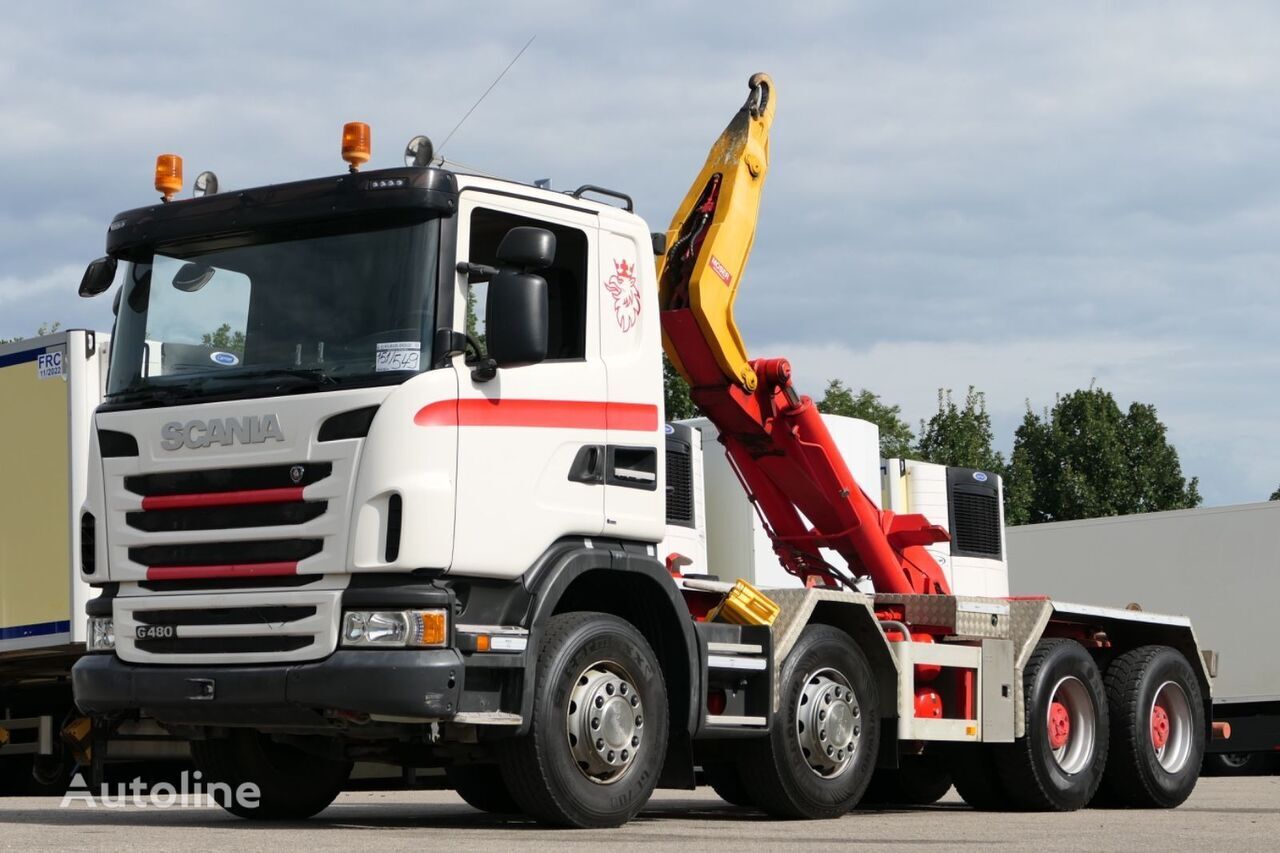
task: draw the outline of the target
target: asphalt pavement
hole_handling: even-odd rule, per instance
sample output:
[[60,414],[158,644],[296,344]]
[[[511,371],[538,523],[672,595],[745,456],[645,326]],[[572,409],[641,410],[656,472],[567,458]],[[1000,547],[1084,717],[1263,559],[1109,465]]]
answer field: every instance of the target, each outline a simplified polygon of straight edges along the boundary
[[858,811],[838,820],[817,822],[774,821],[758,812],[730,807],[705,787],[694,792],[659,791],[637,820],[619,829],[600,831],[550,830],[522,819],[494,817],[471,809],[449,791],[390,791],[345,793],[329,809],[310,821],[272,825],[246,823],[210,806],[108,808],[77,802],[64,809],[57,798],[0,798],[0,849],[29,851],[49,849],[155,851],[195,850],[278,851],[439,851],[500,850],[506,853],[522,851],[629,850],[810,850],[846,848],[856,844],[859,851],[968,850],[1053,851],[1274,851],[1280,848],[1280,777],[1204,778],[1188,802],[1173,811],[1087,810],[1069,814],[996,814],[971,811],[952,792],[937,805],[919,809]]

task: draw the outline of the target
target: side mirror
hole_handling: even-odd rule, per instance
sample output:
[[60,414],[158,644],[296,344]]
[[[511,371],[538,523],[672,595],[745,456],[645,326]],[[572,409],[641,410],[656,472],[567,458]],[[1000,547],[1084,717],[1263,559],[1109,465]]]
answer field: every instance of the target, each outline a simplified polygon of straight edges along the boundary
[[174,276],[172,284],[175,289],[189,293],[196,292],[205,286],[214,275],[216,271],[213,267],[192,262],[188,262],[183,265]]
[[107,256],[97,259],[88,265],[78,289],[79,296],[86,298],[96,296],[106,291],[111,285],[114,280],[117,268],[117,262],[115,258]]
[[517,226],[509,230],[499,245],[496,255],[500,263],[516,267],[525,271],[544,269],[550,266],[554,261],[556,250],[556,239],[554,234],[546,229],[529,226]]
[[[489,284],[486,305],[486,338],[488,354],[495,367],[515,367],[539,363],[546,358],[548,347],[548,286],[544,277],[535,274],[517,271],[505,266]],[[536,229],[512,229],[517,230],[540,230]]]

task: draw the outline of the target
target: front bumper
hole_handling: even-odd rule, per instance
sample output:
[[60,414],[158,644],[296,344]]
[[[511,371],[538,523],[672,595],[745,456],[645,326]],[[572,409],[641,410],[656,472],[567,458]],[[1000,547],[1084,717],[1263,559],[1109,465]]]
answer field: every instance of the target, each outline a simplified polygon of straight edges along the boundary
[[75,701],[86,714],[103,715],[136,710],[165,722],[210,725],[297,726],[324,726],[330,724],[323,711],[334,710],[391,717],[449,719],[459,711],[464,672],[463,659],[454,648],[430,650],[398,650],[340,649],[322,661],[293,664],[227,666],[181,666],[129,664],[110,654],[91,654],[80,659],[71,670]]

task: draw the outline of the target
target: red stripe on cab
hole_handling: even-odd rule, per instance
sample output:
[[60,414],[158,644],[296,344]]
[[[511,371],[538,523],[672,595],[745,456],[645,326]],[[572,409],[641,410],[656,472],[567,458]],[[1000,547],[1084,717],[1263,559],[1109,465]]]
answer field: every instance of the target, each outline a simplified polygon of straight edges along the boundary
[[544,400],[499,398],[495,399],[469,399],[440,401],[423,407],[414,417],[415,424],[422,426],[484,426],[551,428],[606,429],[629,431],[654,431],[659,427],[657,405],[612,402]]

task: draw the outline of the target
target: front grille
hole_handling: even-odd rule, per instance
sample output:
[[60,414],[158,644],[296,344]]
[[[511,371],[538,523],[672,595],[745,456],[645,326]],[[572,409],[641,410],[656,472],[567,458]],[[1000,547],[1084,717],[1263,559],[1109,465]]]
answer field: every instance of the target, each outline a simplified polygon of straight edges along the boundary
[[232,625],[286,623],[314,616],[318,610],[315,606],[264,606],[252,607],[216,608],[198,610],[170,609],[137,612],[135,617],[138,624],[151,626],[210,625]]
[[124,659],[136,662],[176,663],[206,660],[221,654],[227,663],[253,655],[284,655],[283,660],[314,659],[329,654],[334,648],[341,593],[333,590],[309,593],[305,591],[275,591],[272,604],[245,603],[240,594],[120,597],[114,602],[118,651]]
[[149,567],[178,566],[247,566],[255,564],[297,562],[321,552],[323,545],[323,539],[287,539],[281,540],[200,543],[131,547],[128,552],[130,561]]
[[146,580],[139,582],[139,587],[150,592],[188,592],[262,589],[267,588],[292,588],[311,585],[320,582],[325,576],[317,574],[256,577],[246,576],[219,578],[205,578]]
[[955,550],[971,555],[1000,558],[1002,553],[1001,544],[1000,515],[999,501],[995,494],[978,494],[957,490],[952,493],[953,528],[951,532],[955,542]]
[[691,463],[691,456],[687,447],[674,448],[669,446],[666,452],[666,519],[668,524],[686,526],[694,526],[694,502]]
[[126,490],[145,497],[273,489],[306,486],[324,479],[332,473],[332,464],[327,461],[294,465],[276,465],[148,474],[125,477],[124,482]]
[[[330,476],[334,466],[329,462],[306,463],[144,474],[124,477],[125,489],[141,497],[141,508],[125,512],[125,524],[143,533],[174,534],[216,531],[225,536],[211,543],[207,535],[193,538],[207,540],[177,544],[130,546],[128,559],[150,569],[209,567],[243,575],[269,567],[277,575],[290,571],[289,563],[296,563],[323,551],[323,539],[298,537],[268,540],[237,541],[236,531],[304,525],[326,514],[329,501],[304,499],[305,488]],[[157,576],[171,572],[155,571]]]
[[269,504],[128,512],[125,521],[132,528],[147,532],[163,532],[298,525],[323,515],[327,508],[326,501]]
[[315,638],[308,636],[255,636],[251,637],[201,637],[191,638],[141,639],[135,640],[135,646],[138,650],[153,654],[183,655],[254,654],[295,651],[313,644]]

